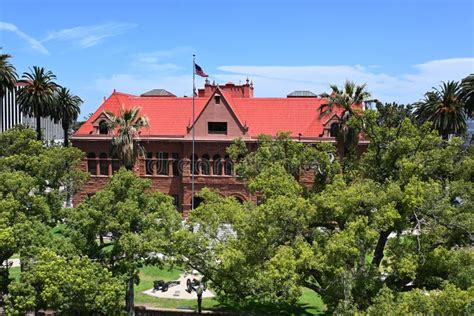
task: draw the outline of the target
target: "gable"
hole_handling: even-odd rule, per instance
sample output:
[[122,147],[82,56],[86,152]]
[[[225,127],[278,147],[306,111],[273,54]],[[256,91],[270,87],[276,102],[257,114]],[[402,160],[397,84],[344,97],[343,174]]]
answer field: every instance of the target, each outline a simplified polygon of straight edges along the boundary
[[[217,89],[211,96],[205,106],[195,119],[195,137],[204,138],[208,137],[229,138],[243,137],[246,136],[248,130],[241,122],[231,105],[230,98],[223,93],[220,89]],[[226,128],[225,133],[221,128],[220,132],[211,132],[210,129],[215,126],[220,127],[225,126]],[[189,126],[187,137],[192,137],[192,126]]]

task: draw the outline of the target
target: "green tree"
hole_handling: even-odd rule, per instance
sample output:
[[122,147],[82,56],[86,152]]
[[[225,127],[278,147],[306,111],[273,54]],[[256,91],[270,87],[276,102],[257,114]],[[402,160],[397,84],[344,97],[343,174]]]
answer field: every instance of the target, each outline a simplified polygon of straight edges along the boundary
[[430,122],[433,129],[437,130],[442,137],[446,138],[451,134],[460,135],[466,131],[466,115],[464,105],[460,96],[461,88],[460,83],[453,81],[443,82],[439,89],[435,88],[431,91],[425,93],[424,99],[416,104],[416,108],[414,114],[419,123]]
[[52,117],[56,120],[61,122],[62,127],[64,131],[64,146],[67,147],[69,146],[69,135],[71,126],[77,119],[80,112],[80,106],[83,102],[81,98],[71,93],[70,90],[64,87],[60,87],[55,97],[55,102],[54,109]]
[[448,283],[443,285],[443,290],[434,290],[430,291],[417,289],[406,292],[399,293],[392,291],[385,286],[374,299],[374,304],[368,308],[366,315],[398,315],[411,314],[424,315],[428,314],[435,315],[471,315],[474,311],[474,287],[467,290],[462,290]]
[[9,60],[12,57],[8,54],[1,53],[0,56],[0,98],[3,97],[7,90],[12,90],[16,88],[17,76],[15,67],[11,64]]
[[[180,233],[183,261],[201,272],[211,280],[220,298],[239,302],[286,303],[294,302],[300,293],[300,286],[311,288],[321,296],[330,310],[338,313],[363,311],[373,304],[373,299],[384,285],[396,293],[424,288],[446,294],[444,285],[447,281],[461,291],[467,291],[473,285],[474,271],[463,267],[470,265],[474,257],[470,248],[474,223],[472,212],[474,196],[472,152],[463,148],[459,139],[443,140],[426,125],[416,127],[406,115],[405,109],[388,105],[390,109],[377,112],[370,110],[351,122],[371,141],[368,149],[356,163],[353,177],[345,177],[335,171],[318,190],[307,191],[301,180],[306,174],[298,179],[285,168],[287,156],[283,155],[257,169],[255,161],[268,155],[269,146],[258,147],[257,153],[246,153],[242,146],[236,145],[231,151],[243,154],[238,163],[249,165],[236,167],[252,171],[247,173],[247,189],[261,197],[259,206],[251,204],[238,205],[233,199],[220,197],[210,192],[201,193],[204,201],[190,216],[187,223],[193,231]],[[274,140],[283,148],[286,141]]]
[[354,151],[359,139],[359,131],[348,124],[351,118],[358,115],[359,111],[363,110],[365,103],[375,101],[371,99],[371,94],[366,91],[366,85],[357,85],[353,82],[348,80],[344,84],[343,88],[339,89],[336,85],[330,85],[331,90],[332,90],[330,94],[326,93],[321,94],[321,97],[326,98],[326,102],[321,107],[321,116],[325,116],[334,112],[334,108],[340,109],[342,111],[340,115],[337,134],[336,138],[340,148],[342,156],[345,157],[352,151]]
[[240,139],[236,139],[227,149],[230,157],[236,164],[236,173],[244,179],[249,180],[255,177],[261,172],[267,168],[277,165],[281,166],[285,171],[296,179],[306,182],[304,176],[309,174],[313,176],[306,180],[314,181],[314,190],[322,189],[326,183],[336,174],[341,170],[338,162],[335,158],[336,151],[333,145],[326,143],[321,143],[314,146],[308,146],[303,143],[293,141],[290,137],[290,133],[284,132],[279,132],[274,140],[270,135],[258,135],[259,150],[251,152],[248,150],[244,142]]
[[173,247],[173,234],[180,226],[181,217],[173,205],[172,198],[157,191],[150,192],[150,181],[138,178],[133,172],[121,169],[114,176],[104,189],[99,191],[93,196],[70,211],[67,217],[67,234],[75,244],[78,250],[84,255],[99,262],[109,269],[115,276],[123,278],[127,282],[126,295],[126,304],[129,314],[133,313],[134,307],[133,287],[138,281],[138,269],[146,262],[150,264],[160,264],[164,258],[160,254],[171,254]]
[[21,273],[20,280],[10,284],[10,295],[7,300],[7,315],[23,315],[28,312],[43,309],[52,309],[62,314],[73,315],[119,315],[123,307],[123,286],[121,280],[112,276],[111,272],[104,268],[99,263],[93,262],[88,258],[79,256],[63,257],[48,249],[41,249],[34,259],[34,263]]
[[112,130],[113,136],[112,143],[114,151],[117,155],[122,166],[125,166],[128,170],[132,170],[138,157],[144,154],[144,148],[136,139],[138,136],[141,129],[148,126],[148,120],[146,116],[140,116],[139,113],[140,109],[137,107],[130,109],[121,108],[118,117],[111,112],[105,112],[109,119],[107,122],[108,127]]
[[[66,240],[53,234],[51,230],[63,216],[62,207],[66,197],[75,193],[82,182],[86,179],[87,175],[78,168],[83,155],[81,151],[75,148],[63,148],[58,146],[44,147],[42,142],[35,140],[35,134],[33,130],[19,126],[0,134],[0,197],[0,262],[2,263],[16,253],[20,255],[22,262],[27,262],[43,245],[60,252],[67,252],[71,250]],[[9,275],[8,266],[1,268],[0,292],[5,293],[9,282]]]
[[470,75],[463,79],[461,83],[461,98],[464,104],[464,107],[466,111],[466,113],[470,118],[474,118],[474,74],[470,74]]
[[41,118],[46,117],[52,114],[52,109],[54,102],[54,97],[58,87],[54,80],[56,80],[56,76],[51,71],[47,71],[41,67],[35,66],[28,72],[23,73],[21,82],[23,87],[19,91],[17,99],[21,111],[36,118],[36,126],[37,140],[41,140]]

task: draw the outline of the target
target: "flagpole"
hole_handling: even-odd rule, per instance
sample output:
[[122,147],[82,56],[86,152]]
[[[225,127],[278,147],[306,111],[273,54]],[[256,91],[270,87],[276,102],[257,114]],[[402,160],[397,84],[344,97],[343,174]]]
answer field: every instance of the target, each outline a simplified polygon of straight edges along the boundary
[[194,198],[195,190],[194,175],[196,171],[195,168],[195,125],[194,127],[195,121],[195,54],[193,54],[193,81],[192,102],[192,149],[191,170],[190,168],[192,175],[191,173],[192,178],[191,181],[192,193],[191,206],[191,210],[194,210]]

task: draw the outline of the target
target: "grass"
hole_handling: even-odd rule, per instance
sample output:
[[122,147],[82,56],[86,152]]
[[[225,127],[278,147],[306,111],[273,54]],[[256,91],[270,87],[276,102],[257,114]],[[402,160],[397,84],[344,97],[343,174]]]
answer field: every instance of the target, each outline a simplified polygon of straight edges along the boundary
[[59,234],[59,235],[63,234],[63,232],[66,226],[65,224],[59,224],[50,230],[54,234]]
[[[307,288],[303,288],[302,296],[296,305],[276,306],[272,305],[254,304],[243,306],[226,305],[221,303],[216,299],[212,298],[203,299],[202,304],[203,309],[213,310],[244,312],[252,312],[258,314],[263,314],[272,315],[276,314],[287,315],[312,315],[324,313],[325,309],[325,305],[319,295],[313,291]],[[141,293],[153,287],[153,281],[161,279],[168,281],[177,279],[183,271],[177,268],[166,267],[162,269],[156,267],[146,266],[140,270],[140,281],[139,285],[135,287],[135,305],[144,305],[149,307],[176,308],[197,309],[197,300],[165,299],[157,298]]]
[[[166,266],[161,269],[157,267],[149,266],[145,266],[140,271],[140,281],[139,285],[135,286],[135,305],[144,305],[154,307],[174,308],[185,307],[195,309],[197,308],[197,304],[196,300],[163,299],[156,298],[142,293],[144,291],[153,288],[153,281],[158,280],[162,280],[169,281],[178,279],[179,275],[183,273],[183,270]],[[219,304],[215,299],[203,299],[203,309],[210,309]]]
[[10,278],[15,280],[19,280],[20,274],[21,272],[20,267],[13,267],[9,269],[9,276]]

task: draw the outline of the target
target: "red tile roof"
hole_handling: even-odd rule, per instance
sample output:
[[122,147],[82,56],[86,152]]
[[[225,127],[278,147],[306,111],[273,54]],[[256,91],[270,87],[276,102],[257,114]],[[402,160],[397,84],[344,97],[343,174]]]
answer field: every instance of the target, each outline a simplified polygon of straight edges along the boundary
[[[275,135],[278,131],[290,131],[292,136],[297,138],[299,133],[304,137],[319,137],[323,131],[323,124],[327,121],[327,117],[321,118],[319,108],[325,99],[315,98],[234,98],[227,93],[220,91],[242,124],[248,126],[248,136],[253,137],[263,134]],[[117,113],[122,106],[126,108],[137,106],[141,108],[141,114],[146,115],[149,120],[150,127],[141,131],[141,136],[185,137],[188,133],[187,129],[192,123],[192,98],[186,97],[140,97],[115,91],[80,128],[74,136],[90,136],[93,132],[92,122],[105,110]],[[195,98],[195,117],[197,118],[209,100],[209,98]]]

